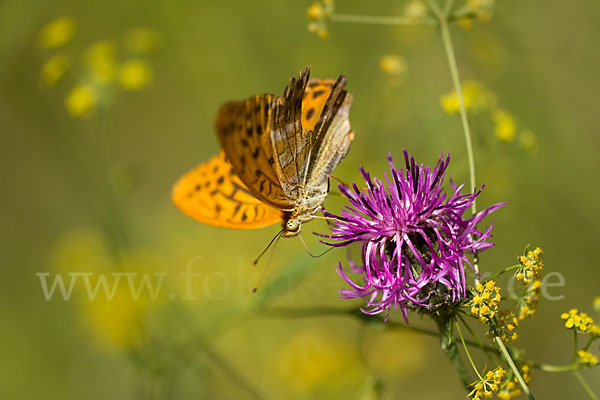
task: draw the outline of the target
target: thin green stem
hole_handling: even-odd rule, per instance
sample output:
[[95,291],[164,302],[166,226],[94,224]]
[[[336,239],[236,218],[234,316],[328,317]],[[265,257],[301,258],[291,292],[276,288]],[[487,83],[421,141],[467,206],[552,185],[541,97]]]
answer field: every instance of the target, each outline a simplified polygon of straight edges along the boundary
[[576,377],[579,382],[588,395],[592,400],[599,400],[598,398],[579,371],[577,370],[572,372]]
[[332,14],[329,20],[333,22],[354,23],[385,25],[407,26],[424,25],[433,25],[435,21],[428,17],[419,18],[419,19],[407,17],[396,17],[374,16],[339,14]]
[[499,336],[495,336],[494,339],[500,348],[510,366],[518,380],[523,390],[526,394],[530,400],[534,400],[534,397],[531,393],[527,385],[521,375],[510,354]]
[[443,17],[443,13],[439,5],[436,0],[427,0],[427,2],[430,8],[433,12],[438,18],[442,18]]
[[446,0],[443,10],[443,14],[447,17],[449,16],[452,10],[452,8],[454,4],[454,0]]
[[521,264],[517,264],[506,268],[500,271],[493,275],[488,279],[492,280],[495,279],[501,275],[507,272],[518,268],[521,267]]
[[[470,129],[460,81],[456,59],[450,35],[446,17],[442,14],[438,14],[441,33],[455,91],[457,95],[467,151],[467,155],[469,170],[471,191],[475,193],[476,183],[476,179],[474,155]],[[474,253],[473,267],[475,271],[475,282],[479,284],[479,258],[477,249]],[[477,213],[476,199],[474,197],[472,209],[473,216]]]
[[[484,352],[490,361],[495,361],[489,356],[490,353],[497,357],[498,357],[498,353],[496,349],[490,346],[485,346],[477,336],[470,326],[465,320],[460,313],[456,313],[457,316],[463,324],[469,333],[473,338],[478,347]],[[467,344],[469,344],[468,342],[467,340]]]
[[469,361],[473,369],[481,381],[483,378],[476,367],[473,361],[467,346],[461,330],[459,322],[458,324],[457,322],[456,326],[458,334],[466,354]]
[[[459,104],[459,108],[463,127],[467,151],[467,155],[469,167],[470,181],[471,190],[475,192],[476,180],[474,154],[469,124],[461,86],[455,55],[450,35],[447,21],[445,17],[441,16],[439,21],[444,45],[455,90],[456,91]],[[475,199],[471,208],[474,215],[477,211]]]
[[575,362],[577,358],[578,346],[578,335],[576,330],[573,330],[574,334],[574,342],[573,357],[573,361]]
[[550,372],[554,373],[574,371],[579,368],[578,364],[575,362],[571,364],[567,365],[558,365],[542,364],[534,362],[531,362],[532,367],[541,370],[545,372]]

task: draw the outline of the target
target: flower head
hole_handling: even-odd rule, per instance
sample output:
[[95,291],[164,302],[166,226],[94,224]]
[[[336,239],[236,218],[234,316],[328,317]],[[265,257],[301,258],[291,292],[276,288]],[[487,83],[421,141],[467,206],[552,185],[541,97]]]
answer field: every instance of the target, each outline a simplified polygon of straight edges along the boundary
[[442,156],[434,168],[416,164],[413,158],[404,151],[406,169],[399,169],[395,167],[390,156],[391,176],[385,175],[384,181],[371,177],[368,172],[361,168],[367,186],[367,190],[360,190],[355,183],[352,188],[340,186],[342,193],[350,202],[338,216],[325,212],[336,220],[332,235],[324,235],[333,242],[327,244],[338,247],[360,242],[362,249],[362,266],[353,265],[353,272],[361,273],[364,278],[364,284],[355,283],[339,265],[338,273],[352,288],[341,291],[343,298],[366,297],[367,307],[363,312],[373,314],[399,307],[407,321],[407,306],[424,311],[435,311],[442,307],[462,300],[466,293],[464,264],[471,264],[465,253],[484,249],[494,245],[486,240],[491,237],[491,226],[483,233],[475,227],[487,215],[503,205],[497,204],[482,211],[470,218],[465,219],[464,214],[472,205],[479,191],[467,194],[459,193],[464,185],[458,186],[452,185],[452,191],[447,195],[442,187],[450,158]]
[[579,350],[577,354],[579,359],[579,361],[582,365],[587,366],[594,366],[599,364],[598,357],[588,351],[584,350]]
[[44,26],[40,32],[39,39],[41,46],[47,48],[60,48],[69,42],[74,36],[76,29],[76,23],[74,18],[70,17],[62,17],[51,22]]
[[502,384],[505,373],[504,369],[498,366],[496,369],[488,371],[477,381],[470,385],[474,389],[466,396],[470,399],[474,400],[478,400],[484,398],[490,398],[500,389],[500,385]]
[[594,326],[594,320],[585,313],[579,313],[577,309],[572,309],[567,313],[562,313],[561,317],[565,322],[565,327],[568,329],[572,329],[581,332],[587,332],[589,328]]

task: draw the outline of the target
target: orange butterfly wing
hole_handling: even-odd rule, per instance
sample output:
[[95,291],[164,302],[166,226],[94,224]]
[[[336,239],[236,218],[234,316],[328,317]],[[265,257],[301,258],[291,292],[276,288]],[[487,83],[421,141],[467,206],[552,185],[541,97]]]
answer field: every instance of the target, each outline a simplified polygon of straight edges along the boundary
[[272,225],[282,220],[282,212],[267,205],[254,197],[243,184],[237,175],[233,174],[232,167],[222,150],[217,155],[194,168],[178,180],[175,184],[172,191],[172,200],[179,209],[189,216],[199,221],[210,225],[228,228],[243,229],[253,229]]
[[[282,212],[266,204],[254,197],[233,170],[231,163],[226,158],[223,150],[207,161],[198,165],[180,178],[173,187],[171,196],[174,203],[183,213],[200,222],[214,226],[237,229],[254,229],[269,226],[282,221]],[[301,123],[304,130],[313,130],[319,118],[335,80],[325,80],[313,79],[309,81],[302,103]]]

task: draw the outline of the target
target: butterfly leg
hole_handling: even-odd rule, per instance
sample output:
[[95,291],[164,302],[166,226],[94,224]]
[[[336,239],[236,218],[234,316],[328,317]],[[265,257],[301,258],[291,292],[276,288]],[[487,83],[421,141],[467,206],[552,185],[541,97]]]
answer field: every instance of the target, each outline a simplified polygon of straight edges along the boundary
[[351,185],[350,185],[339,178],[336,177],[336,176],[329,174],[327,176],[328,186],[328,190],[330,186],[330,179],[332,178],[338,181],[339,182],[343,185],[347,187],[351,187]]
[[[349,184],[334,176],[329,174],[328,176],[327,174],[328,193],[329,192],[330,184],[330,178],[332,178],[336,180],[346,187],[351,187],[353,186]],[[341,194],[336,192],[332,192],[331,194],[340,196]],[[366,188],[359,188],[360,191],[365,191],[368,189]]]

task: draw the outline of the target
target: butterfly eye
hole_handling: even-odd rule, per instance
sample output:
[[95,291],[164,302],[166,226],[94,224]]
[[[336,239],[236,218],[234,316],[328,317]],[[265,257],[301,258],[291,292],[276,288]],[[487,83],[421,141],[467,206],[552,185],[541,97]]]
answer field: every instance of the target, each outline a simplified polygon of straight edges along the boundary
[[285,227],[286,227],[286,231],[291,232],[296,232],[299,230],[300,226],[300,225],[299,221],[291,219],[287,221]]

